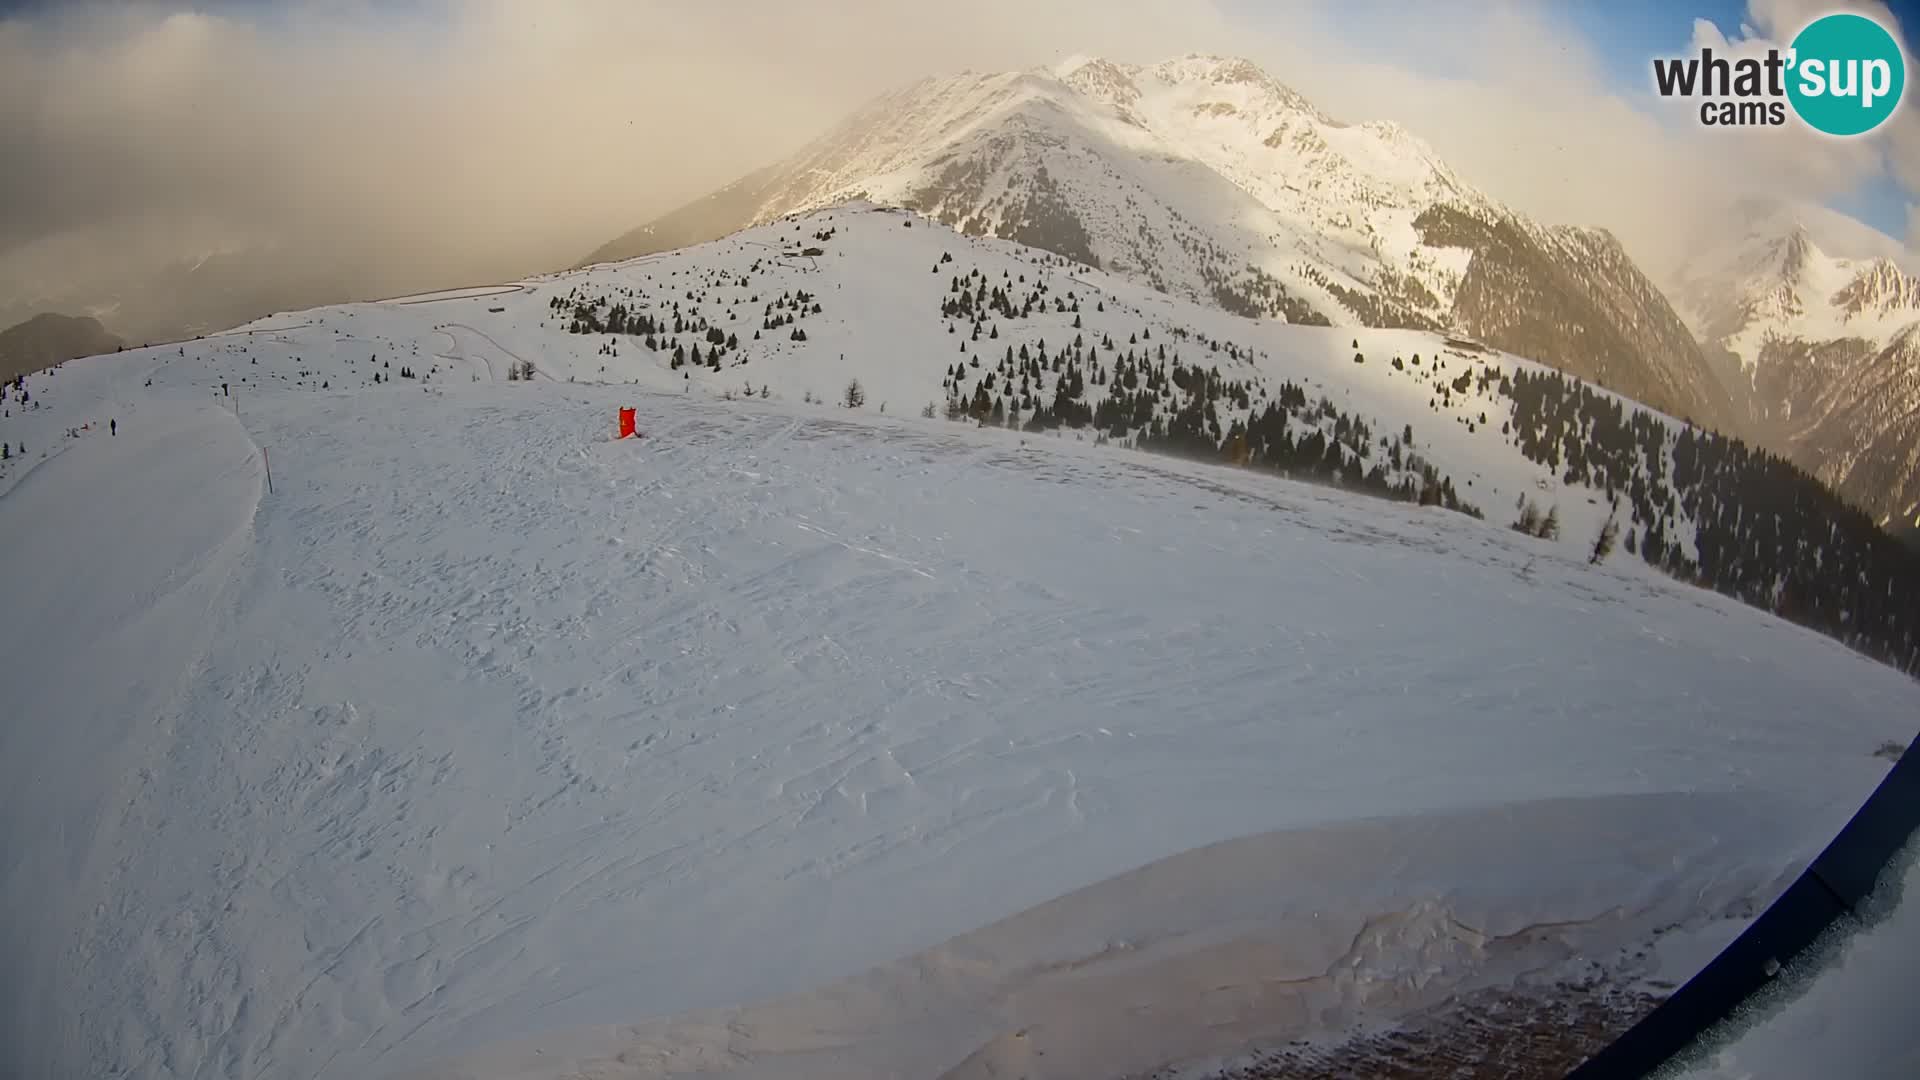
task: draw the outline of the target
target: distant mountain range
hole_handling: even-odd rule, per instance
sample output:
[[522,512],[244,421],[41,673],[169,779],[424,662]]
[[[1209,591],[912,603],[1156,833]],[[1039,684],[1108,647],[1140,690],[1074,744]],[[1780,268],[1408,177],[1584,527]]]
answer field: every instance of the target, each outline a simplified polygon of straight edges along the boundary
[[71,359],[115,351],[124,343],[109,332],[94,318],[45,313],[0,331],[0,381],[34,373]]
[[1780,450],[1879,519],[1899,526],[1920,524],[1920,281],[1894,262],[1897,246],[1886,240],[1882,254],[1843,258],[1824,253],[1807,226],[1808,211],[1758,205],[1747,208],[1747,231],[1706,247],[1683,269],[1673,293],[1706,344],[1739,408],[1741,423],[1757,442]]
[[74,281],[43,279],[30,283],[10,281],[0,291],[0,326],[10,325],[43,312],[64,312],[93,318],[133,345],[189,338],[227,328],[274,313],[363,298],[368,294],[354,287],[358,275],[344,264],[270,246],[238,247],[152,262],[130,259],[115,268],[108,277]]
[[590,255],[588,263],[635,257],[723,236],[752,225],[858,198],[914,209],[968,233],[1015,240],[1237,313],[1300,323],[1445,330],[1532,357],[1701,424],[1730,428],[1741,413],[1684,322],[1611,234],[1599,229],[1542,226],[1469,185],[1418,139],[1392,123],[1341,124],[1245,59],[1195,55],[1143,67],[1081,57],[1047,70],[934,78],[883,97],[795,155],[625,235]]

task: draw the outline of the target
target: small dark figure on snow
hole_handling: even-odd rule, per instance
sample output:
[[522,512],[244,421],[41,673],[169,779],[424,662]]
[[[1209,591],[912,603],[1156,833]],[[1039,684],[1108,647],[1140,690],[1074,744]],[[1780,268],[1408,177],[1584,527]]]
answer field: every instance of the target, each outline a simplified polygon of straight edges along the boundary
[[225,382],[222,383],[223,396],[230,396],[230,390],[229,385]]
[[110,418],[110,436],[117,436],[117,419],[113,418]]

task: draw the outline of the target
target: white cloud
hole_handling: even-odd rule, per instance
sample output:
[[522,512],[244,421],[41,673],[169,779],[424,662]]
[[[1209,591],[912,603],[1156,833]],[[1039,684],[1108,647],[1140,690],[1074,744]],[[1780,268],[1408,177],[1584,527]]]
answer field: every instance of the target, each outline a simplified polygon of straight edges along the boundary
[[52,15],[0,24],[0,277],[46,272],[44,253],[112,249],[117,238],[135,235],[158,246],[203,244],[209,219],[224,232],[282,236],[306,249],[346,251],[399,275],[501,273],[566,264],[643,219],[787,153],[874,94],[935,71],[1037,63],[1077,47],[1129,52],[1209,32],[1206,8],[1175,0],[1133,4],[1122,14],[1098,0],[1039,3],[984,0],[961,7],[885,0],[825,0],[801,5],[680,0],[469,0],[400,23],[379,4],[310,0],[275,7],[269,25],[221,13],[167,14],[172,5],[80,4]]
[[[1920,187],[1920,110],[1904,109],[1895,132],[1846,143],[1767,130],[1732,134],[1701,129],[1693,115],[1616,86],[1590,45],[1571,33],[1547,1],[1408,6],[1356,41],[1340,0],[1301,0],[1273,18],[1228,17],[1201,0],[984,0],[961,6],[917,0],[820,0],[806,5],[734,0],[454,0],[396,23],[389,6],[349,0],[280,4],[268,25],[213,13],[165,16],[169,4],[82,4],[60,16],[0,25],[0,293],[27,274],[86,273],[85,251],[129,259],[129,246],[208,245],[247,235],[279,235],[306,252],[345,252],[410,281],[504,274],[568,262],[636,222],[782,156],[877,93],[932,73],[1030,67],[1081,51],[1146,62],[1195,49],[1248,55],[1339,117],[1394,119],[1427,139],[1469,180],[1546,221],[1608,225],[1655,271],[1684,254],[1687,237],[1743,194],[1822,203],[1879,174]],[[1736,49],[1759,48],[1802,22],[1807,0],[1753,0],[1746,28],[1697,28]]]
[[[1375,44],[1386,56],[1416,56],[1417,65],[1392,66],[1328,48],[1324,26],[1339,15],[1338,0],[1328,0],[1315,35],[1273,37],[1257,45],[1277,71],[1331,111],[1349,118],[1392,117],[1427,138],[1464,176],[1503,200],[1547,221],[1608,226],[1656,274],[1671,270],[1707,232],[1734,224],[1726,218],[1742,201],[1757,198],[1795,204],[1826,204],[1891,171],[1912,191],[1920,184],[1920,154],[1912,154],[1920,110],[1903,108],[1892,130],[1853,140],[1836,140],[1799,128],[1712,129],[1699,125],[1694,107],[1659,100],[1647,89],[1619,86],[1589,42],[1570,32],[1551,4],[1429,5],[1409,8],[1382,30],[1393,39]],[[1693,43],[1740,55],[1759,51],[1833,4],[1803,0],[1755,0],[1742,27],[1722,28],[1696,20]],[[1834,244],[1858,247],[1859,230],[1834,229]]]
[[[1505,201],[1547,221],[1608,226],[1636,253],[1665,260],[1674,220],[1719,197],[1724,177],[1711,157],[1690,146],[1691,131],[1632,105],[1612,86],[1589,45],[1565,31],[1542,6],[1492,5],[1481,8],[1447,5],[1410,8],[1392,30],[1409,44],[1388,51],[1426,56],[1422,71],[1329,54],[1324,45],[1296,40],[1274,42],[1276,67],[1288,70],[1304,92],[1345,118],[1392,117],[1428,140],[1463,176]],[[1434,70],[1471,73],[1453,77],[1428,74]]]

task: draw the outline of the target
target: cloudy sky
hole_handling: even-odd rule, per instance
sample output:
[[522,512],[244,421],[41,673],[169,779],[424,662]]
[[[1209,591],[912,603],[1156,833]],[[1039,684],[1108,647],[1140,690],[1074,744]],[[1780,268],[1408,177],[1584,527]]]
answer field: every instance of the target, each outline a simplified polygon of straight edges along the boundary
[[[1608,225],[1657,273],[1736,194],[1761,194],[1838,209],[1912,250],[1920,229],[1920,110],[1907,108],[1879,133],[1848,142],[1774,129],[1733,132],[1702,129],[1691,108],[1654,97],[1649,59],[1711,45],[1736,51],[1783,42],[1831,0],[1441,0],[1417,5],[1390,0],[814,0],[78,0],[0,6],[0,285],[134,266],[153,254],[279,239],[304,251],[377,259],[407,274],[467,278],[564,265],[636,223],[790,151],[874,94],[931,73],[1028,67],[1080,52],[1145,62],[1193,50],[1246,55],[1341,119],[1392,118],[1425,137],[1469,180],[1546,221]],[[1917,16],[1875,0],[1857,5],[1904,27]],[[1833,228],[1835,246],[1887,243]]]

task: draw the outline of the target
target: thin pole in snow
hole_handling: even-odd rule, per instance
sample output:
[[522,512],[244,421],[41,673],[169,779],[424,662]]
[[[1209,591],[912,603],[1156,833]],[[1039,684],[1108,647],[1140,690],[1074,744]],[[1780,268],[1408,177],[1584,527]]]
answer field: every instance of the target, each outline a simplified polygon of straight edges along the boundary
[[273,494],[273,485],[271,473],[270,457],[267,448],[262,447],[263,464],[265,464],[266,476],[270,494]]

